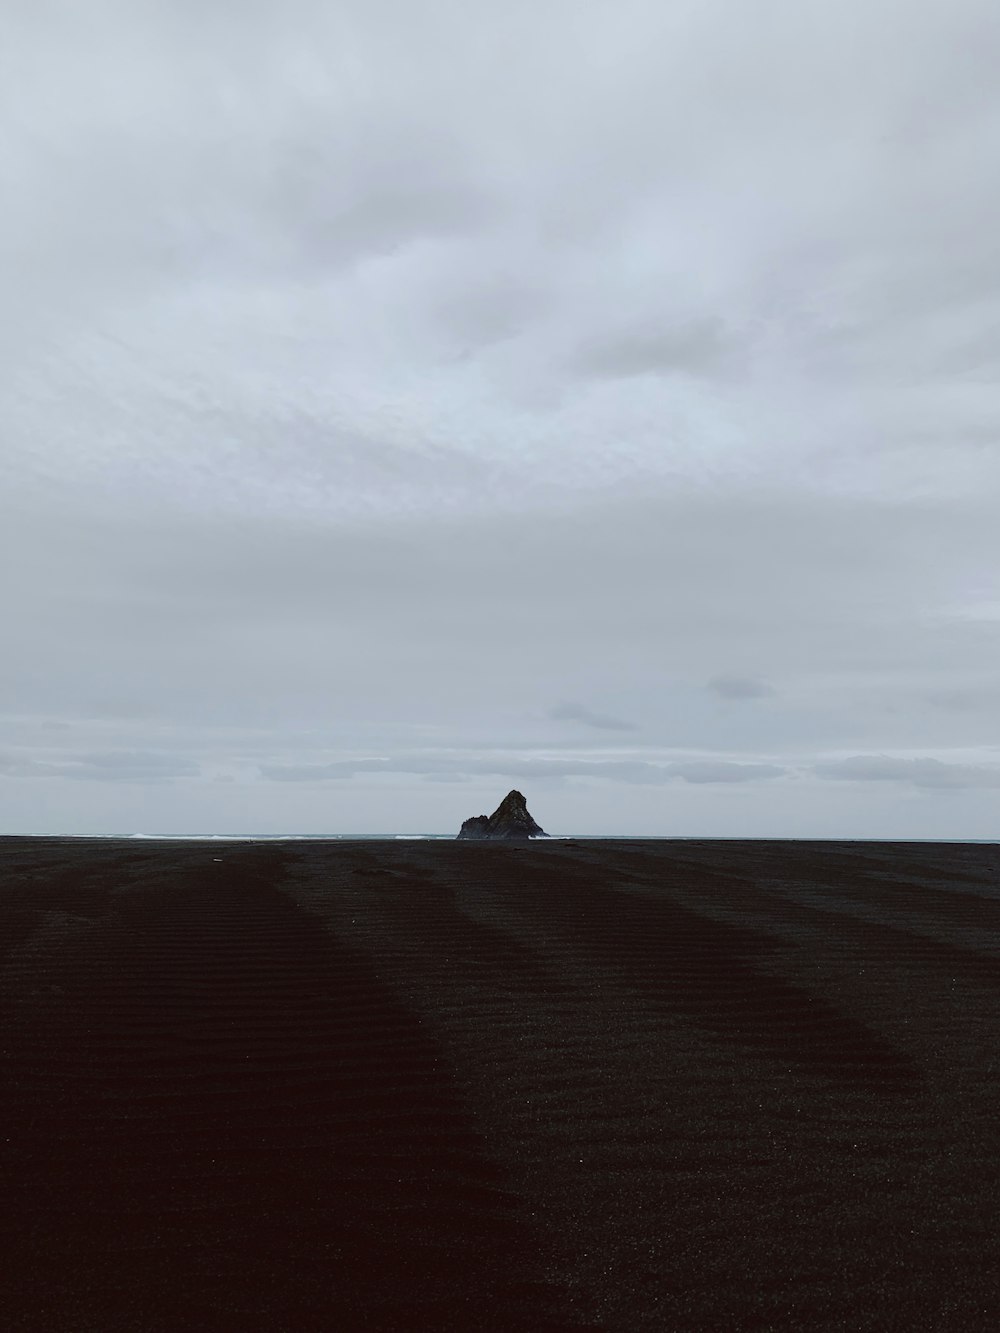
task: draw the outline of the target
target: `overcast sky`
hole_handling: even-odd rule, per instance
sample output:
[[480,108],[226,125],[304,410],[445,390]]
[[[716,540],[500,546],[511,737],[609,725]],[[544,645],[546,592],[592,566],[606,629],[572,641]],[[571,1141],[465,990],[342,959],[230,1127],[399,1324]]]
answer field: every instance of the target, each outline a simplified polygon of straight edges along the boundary
[[450,832],[517,786],[550,832],[779,836],[1000,837],[1000,13],[994,0],[506,0],[65,0],[4,0],[0,46],[0,410],[3,645],[0,655],[0,830],[7,832]]

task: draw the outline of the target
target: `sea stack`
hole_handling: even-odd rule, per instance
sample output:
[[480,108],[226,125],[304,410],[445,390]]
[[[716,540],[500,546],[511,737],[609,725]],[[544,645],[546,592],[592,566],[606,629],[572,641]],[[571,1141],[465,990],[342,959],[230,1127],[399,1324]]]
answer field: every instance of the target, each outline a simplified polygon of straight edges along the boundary
[[527,810],[525,797],[518,790],[511,790],[491,816],[484,815],[472,817],[464,821],[458,835],[458,839],[501,840],[518,840],[547,836],[544,831],[535,821]]

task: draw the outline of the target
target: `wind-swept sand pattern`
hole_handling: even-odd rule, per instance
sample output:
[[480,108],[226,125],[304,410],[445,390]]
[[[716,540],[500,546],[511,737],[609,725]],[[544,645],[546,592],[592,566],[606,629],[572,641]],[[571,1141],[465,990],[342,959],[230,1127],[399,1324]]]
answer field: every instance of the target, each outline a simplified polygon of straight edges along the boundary
[[27,1330],[242,1329],[990,1329],[1000,1312],[996,1235],[1000,1221],[1000,1093],[994,1068],[1000,1031],[1000,848],[967,846],[693,842],[134,844],[6,839],[1,845],[3,1252],[4,1327]]

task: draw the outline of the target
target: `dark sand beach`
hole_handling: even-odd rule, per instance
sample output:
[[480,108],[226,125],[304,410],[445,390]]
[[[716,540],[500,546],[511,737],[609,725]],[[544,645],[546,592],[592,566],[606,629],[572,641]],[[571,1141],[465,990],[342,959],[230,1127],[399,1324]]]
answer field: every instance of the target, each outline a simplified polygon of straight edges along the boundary
[[315,843],[238,844],[4,839],[0,843],[0,1144],[2,1163],[0,1326],[49,1333],[208,1330],[988,1329],[1000,1318],[1000,854],[998,846],[751,842]]

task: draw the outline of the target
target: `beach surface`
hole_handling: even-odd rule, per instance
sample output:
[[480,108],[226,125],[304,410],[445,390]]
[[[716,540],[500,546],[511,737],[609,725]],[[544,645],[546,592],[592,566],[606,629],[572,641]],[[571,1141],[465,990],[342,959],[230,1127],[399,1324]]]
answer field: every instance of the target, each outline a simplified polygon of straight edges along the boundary
[[0,838],[0,1326],[63,1333],[207,1330],[544,1330],[994,1329],[1000,1311],[1000,846],[918,844],[578,840],[509,845],[439,842],[165,842]]

